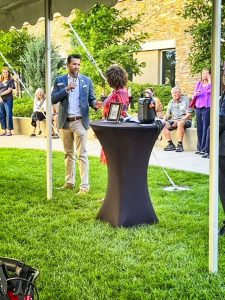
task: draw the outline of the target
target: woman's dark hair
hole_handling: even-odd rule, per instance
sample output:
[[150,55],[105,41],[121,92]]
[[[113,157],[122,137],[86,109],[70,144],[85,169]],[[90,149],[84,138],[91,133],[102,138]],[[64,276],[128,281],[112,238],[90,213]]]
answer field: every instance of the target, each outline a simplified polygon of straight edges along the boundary
[[110,66],[106,72],[106,78],[110,86],[111,87],[117,89],[125,87],[128,81],[128,75],[126,71],[121,67],[120,66],[112,65],[114,66]]
[[[11,79],[11,74],[10,70],[6,67],[5,66],[2,70],[2,72],[5,70],[9,71],[8,72],[8,79],[7,77],[8,80]],[[4,79],[3,75],[1,74],[0,80],[3,81]]]
[[70,63],[73,57],[75,59],[80,59],[81,61],[81,55],[79,54],[70,54],[67,58],[67,64],[71,64]]

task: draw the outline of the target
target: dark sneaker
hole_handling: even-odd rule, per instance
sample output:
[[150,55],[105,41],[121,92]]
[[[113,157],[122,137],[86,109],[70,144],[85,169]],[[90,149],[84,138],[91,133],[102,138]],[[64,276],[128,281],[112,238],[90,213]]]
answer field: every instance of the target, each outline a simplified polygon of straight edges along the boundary
[[196,154],[200,154],[200,151],[197,150],[195,153]]
[[202,155],[202,158],[209,158],[209,154],[208,153],[204,153],[206,154]]
[[225,234],[225,222],[223,222],[223,226],[220,228],[219,232],[219,236],[224,236]]
[[176,148],[174,144],[168,144],[164,149],[164,151],[172,151],[176,150]]
[[184,151],[183,146],[182,144],[178,144],[176,148],[176,152],[183,152]]

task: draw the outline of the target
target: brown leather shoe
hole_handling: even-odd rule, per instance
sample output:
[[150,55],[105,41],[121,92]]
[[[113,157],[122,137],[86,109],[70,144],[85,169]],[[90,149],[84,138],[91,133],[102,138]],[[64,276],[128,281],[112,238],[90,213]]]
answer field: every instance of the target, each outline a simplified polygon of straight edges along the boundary
[[61,191],[69,189],[69,190],[73,190],[74,188],[74,184],[69,183],[65,183],[62,187],[58,187],[57,190],[61,190]]

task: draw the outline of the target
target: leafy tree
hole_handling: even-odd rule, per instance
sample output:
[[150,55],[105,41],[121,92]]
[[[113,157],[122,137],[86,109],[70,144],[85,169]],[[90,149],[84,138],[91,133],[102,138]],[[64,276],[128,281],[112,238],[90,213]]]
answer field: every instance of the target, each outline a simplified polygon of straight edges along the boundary
[[[189,58],[193,74],[199,73],[202,69],[206,68],[210,68],[211,64],[211,58],[212,36],[212,0],[186,0],[183,11],[181,14],[184,19],[189,19],[191,22],[191,24],[185,32],[192,37],[193,41],[190,51]],[[224,29],[225,23],[225,7],[222,5],[222,30],[221,35],[224,40],[225,38],[225,33]],[[225,44],[221,42],[221,52],[222,60],[225,61]]]
[[[30,41],[32,39],[31,38],[25,29],[21,30],[19,30],[13,29],[8,32],[0,31],[0,50],[6,59],[15,70],[15,71],[20,72],[22,68],[21,60],[20,59],[24,52],[26,47],[26,42]],[[7,64],[4,61],[0,55],[0,68],[1,68]]]
[[[45,41],[43,37],[37,37],[39,38],[34,38],[30,41],[26,43],[26,49],[24,54],[21,59],[24,69],[24,75],[26,84],[33,93],[38,87],[45,89]],[[51,58],[51,65],[52,77],[53,81],[56,76],[57,76],[58,70],[64,64],[58,53],[56,47],[52,45]]]
[[[123,17],[123,11],[118,10],[115,8],[110,8],[101,4],[95,4],[88,13],[84,13],[76,9],[75,19],[71,23],[75,30],[79,35],[91,54],[92,54],[100,69],[104,71],[112,64],[119,64],[127,70],[129,74],[141,74],[140,68],[144,66],[144,63],[138,63],[137,59],[133,55],[140,50],[140,43],[144,41],[148,35],[147,33],[135,33],[134,28],[140,21],[142,15],[137,15],[135,18],[131,17]],[[74,51],[83,54],[83,58],[84,64],[82,64],[82,71],[86,74],[91,76],[95,83],[101,84],[102,80],[97,70],[89,60],[85,52],[77,41],[72,32],[71,31],[72,40],[75,47]]]

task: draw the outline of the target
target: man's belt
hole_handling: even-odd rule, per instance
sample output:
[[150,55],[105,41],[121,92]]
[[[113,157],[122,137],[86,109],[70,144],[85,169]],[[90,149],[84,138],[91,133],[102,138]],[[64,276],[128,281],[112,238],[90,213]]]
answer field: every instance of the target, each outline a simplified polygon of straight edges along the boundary
[[81,116],[78,116],[74,117],[68,117],[67,116],[66,121],[71,122],[82,119],[82,117]]

